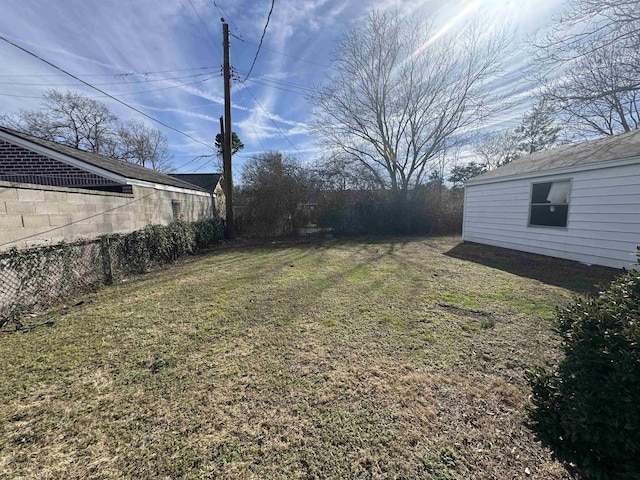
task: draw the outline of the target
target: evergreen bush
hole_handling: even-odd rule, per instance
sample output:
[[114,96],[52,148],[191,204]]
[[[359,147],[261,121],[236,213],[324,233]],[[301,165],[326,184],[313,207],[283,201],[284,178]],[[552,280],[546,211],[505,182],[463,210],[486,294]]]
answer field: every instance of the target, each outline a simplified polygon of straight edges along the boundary
[[183,256],[211,246],[222,238],[223,228],[220,221],[216,219],[203,221],[190,223],[182,221],[175,221],[166,226],[158,225],[149,225],[142,229],[127,234],[117,235],[110,235],[103,237],[103,242],[108,242],[111,253],[111,257],[124,272],[143,273],[153,266],[169,263]]
[[533,391],[532,404],[529,410],[530,426],[542,442],[551,448],[559,460],[572,465],[587,478],[604,479],[640,479],[640,271],[631,271],[615,281],[596,297],[580,298],[566,308],[558,309],[557,321],[565,357],[554,372],[536,366],[526,373]]

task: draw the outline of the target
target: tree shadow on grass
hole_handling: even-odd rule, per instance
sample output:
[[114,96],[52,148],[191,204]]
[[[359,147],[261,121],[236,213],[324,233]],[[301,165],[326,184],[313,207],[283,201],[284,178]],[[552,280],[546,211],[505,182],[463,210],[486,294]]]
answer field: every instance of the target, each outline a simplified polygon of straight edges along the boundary
[[474,243],[465,242],[458,244],[444,254],[450,257],[481,264],[520,276],[534,279],[546,284],[558,286],[580,294],[591,293],[596,293],[600,290],[599,286],[605,285],[621,274],[622,270],[601,266],[587,265],[574,261],[561,259],[503,248]]

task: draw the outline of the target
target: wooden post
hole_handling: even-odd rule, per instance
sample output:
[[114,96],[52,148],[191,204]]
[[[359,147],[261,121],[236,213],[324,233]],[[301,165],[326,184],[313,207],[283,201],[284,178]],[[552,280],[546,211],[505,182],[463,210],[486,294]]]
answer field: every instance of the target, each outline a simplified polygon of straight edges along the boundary
[[109,246],[110,244],[110,239],[106,236],[101,238],[100,242],[104,276],[104,281],[105,285],[109,285],[113,284],[113,276],[111,254]]
[[230,57],[229,27],[227,23],[223,23],[224,70],[225,127],[225,132],[223,138],[223,171],[226,189],[225,193],[226,215],[227,237],[231,241],[234,237],[233,198],[232,163],[232,132],[231,109],[231,80]]

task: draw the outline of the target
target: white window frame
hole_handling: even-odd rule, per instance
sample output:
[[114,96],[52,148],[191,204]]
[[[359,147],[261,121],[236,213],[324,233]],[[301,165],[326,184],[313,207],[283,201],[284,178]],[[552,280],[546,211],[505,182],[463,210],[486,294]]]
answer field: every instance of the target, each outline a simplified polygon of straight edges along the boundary
[[[569,218],[571,199],[571,195],[573,188],[573,178],[562,178],[560,179],[549,180],[543,181],[533,182],[530,184],[528,217],[527,222],[527,227],[531,228],[535,228],[567,230],[569,223]],[[549,203],[533,203],[533,191],[534,185],[560,183],[563,182],[569,182],[569,190],[566,203],[559,203],[555,204]],[[567,205],[567,216],[565,226],[541,225],[531,223],[532,206],[563,206]]]

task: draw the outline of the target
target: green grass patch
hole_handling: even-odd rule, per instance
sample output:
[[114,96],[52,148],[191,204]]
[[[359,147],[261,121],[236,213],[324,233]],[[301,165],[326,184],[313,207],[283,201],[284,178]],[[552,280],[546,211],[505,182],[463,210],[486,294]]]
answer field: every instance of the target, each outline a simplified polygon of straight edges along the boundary
[[[471,258],[457,258],[450,253],[461,247],[457,238],[412,238],[228,248],[199,259],[134,278],[83,297],[83,305],[50,311],[56,326],[0,336],[0,478],[182,478],[186,479],[303,478],[439,478],[520,478],[526,466],[540,479],[568,479],[568,473],[521,427],[528,390],[521,375],[522,365],[556,363],[558,341],[549,321],[555,306],[573,296],[567,279],[582,279],[583,266],[563,267],[562,276],[542,283],[518,267],[518,255],[501,257],[500,269]],[[553,275],[553,261],[540,257],[537,269]]]

